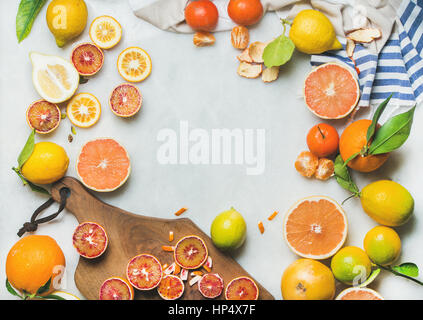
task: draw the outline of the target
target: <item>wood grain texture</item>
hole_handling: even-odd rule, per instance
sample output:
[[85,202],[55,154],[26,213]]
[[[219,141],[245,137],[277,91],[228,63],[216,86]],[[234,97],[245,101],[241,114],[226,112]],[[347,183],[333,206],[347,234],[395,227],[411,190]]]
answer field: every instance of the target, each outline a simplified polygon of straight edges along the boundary
[[[164,219],[133,214],[103,202],[93,195],[75,178],[66,177],[52,186],[52,195],[56,202],[60,200],[59,190],[65,186],[71,191],[66,203],[66,209],[75,215],[79,223],[91,221],[101,224],[107,232],[109,237],[109,246],[103,255],[96,259],[86,259],[81,256],[75,273],[75,282],[81,293],[88,299],[98,299],[98,293],[100,286],[105,279],[112,276],[120,276],[126,278],[125,272],[128,261],[134,256],[141,253],[149,253],[155,255],[161,262],[169,264],[173,262],[173,254],[162,250],[161,245],[170,245],[168,239],[169,231],[174,231],[175,238],[171,245],[175,244],[181,237],[192,234],[200,236],[206,242],[210,255],[213,260],[213,272],[219,273],[224,280],[225,286],[232,279],[239,276],[250,276],[234,259],[218,250],[207,235],[188,218]],[[197,285],[190,287],[186,281],[185,292],[181,299],[187,300],[204,299],[197,289]],[[136,290],[135,299],[161,299],[156,289],[144,292]],[[275,299],[268,291],[256,281],[259,288],[259,299]],[[219,299],[224,299],[223,293]]]

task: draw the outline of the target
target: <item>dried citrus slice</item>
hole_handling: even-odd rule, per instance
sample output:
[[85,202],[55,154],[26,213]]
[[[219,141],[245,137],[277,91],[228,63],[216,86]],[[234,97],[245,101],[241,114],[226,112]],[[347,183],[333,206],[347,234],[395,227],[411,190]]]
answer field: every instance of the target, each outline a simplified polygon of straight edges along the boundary
[[120,53],[117,61],[117,65],[118,71],[123,78],[127,81],[132,82],[138,82],[142,81],[150,75],[152,68],[152,64],[151,59],[147,52],[142,49],[138,47],[129,47]]
[[384,300],[384,298],[377,292],[371,289],[367,288],[352,287],[344,290],[336,297],[336,300]]
[[138,88],[131,84],[126,83],[119,85],[113,90],[109,99],[109,104],[112,111],[115,115],[122,117],[130,117],[136,114],[140,110],[142,103],[142,97],[141,93]]
[[35,129],[37,133],[44,134],[49,133],[55,130],[59,126],[61,119],[61,112],[58,106],[45,100],[41,99],[34,102],[28,107],[26,115],[27,121],[29,125],[32,129]]
[[95,74],[100,70],[103,65],[104,61],[104,55],[101,49],[95,45],[91,43],[83,43],[76,46],[73,50],[71,54],[71,60],[80,75],[85,76],[91,76]]
[[110,138],[99,138],[88,142],[84,145],[78,157],[76,167],[78,176],[83,184],[90,189],[101,192],[107,192],[115,190],[125,183],[130,173],[130,160],[127,152],[124,147],[114,140]]
[[208,255],[208,250],[204,241],[199,237],[194,235],[190,235],[183,238],[178,241],[175,247],[174,254],[174,259],[177,264],[181,267],[185,269],[195,269],[200,267],[206,262]]
[[198,281],[198,288],[200,292],[204,297],[209,298],[216,298],[221,295],[224,286],[223,279],[216,273],[209,273],[204,275],[203,275],[201,279]]
[[30,58],[33,66],[32,77],[33,83],[35,88],[42,98],[53,103],[59,103],[67,100],[73,95],[78,87],[80,75],[73,65],[72,63],[60,57],[51,55],[46,55],[36,52],[30,52]]
[[79,254],[84,257],[89,259],[96,258],[102,255],[105,251],[107,247],[108,243],[108,237],[103,227],[98,224],[94,222],[85,222],[78,225],[74,232],[73,237],[73,245],[76,249]]
[[101,113],[101,106],[99,100],[93,95],[89,93],[79,93],[72,98],[68,104],[66,112],[69,119],[74,125],[83,128],[91,127],[93,125],[99,120]]
[[299,256],[318,260],[328,258],[335,254],[344,244],[347,234],[347,220],[344,212],[341,206],[332,199],[325,196],[312,196],[300,200],[290,208],[285,217],[283,227],[283,231],[285,239],[290,249]]
[[108,49],[114,47],[120,41],[122,34],[122,28],[117,20],[110,16],[100,16],[93,20],[90,27],[89,34],[92,41],[99,47],[103,49]]
[[311,71],[305,80],[304,87],[304,92],[305,102],[310,111],[320,118],[329,119],[337,119],[344,118],[353,111],[359,100],[360,94],[360,89],[356,77],[349,68],[338,63],[327,63],[319,66]]
[[175,300],[179,298],[183,295],[185,287],[183,282],[178,276],[172,275],[168,275],[164,276],[159,285],[157,289],[159,294],[163,299],[168,300]]
[[99,293],[99,300],[134,300],[134,290],[130,283],[127,280],[120,277],[110,277],[104,281],[100,288]]
[[255,282],[251,278],[247,277],[239,277],[230,281],[226,288],[225,292],[225,296],[226,300],[257,300],[259,295],[259,290]]
[[163,273],[161,264],[157,258],[149,254],[141,254],[132,258],[129,262],[127,266],[127,272],[126,270],[127,278],[133,287],[139,290],[149,290],[153,289],[158,286],[162,278]]

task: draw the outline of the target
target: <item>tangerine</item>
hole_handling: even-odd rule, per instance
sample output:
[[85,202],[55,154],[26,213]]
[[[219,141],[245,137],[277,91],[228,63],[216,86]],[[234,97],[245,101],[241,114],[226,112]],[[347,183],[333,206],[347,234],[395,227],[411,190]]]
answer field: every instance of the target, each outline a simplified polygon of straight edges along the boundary
[[316,125],[311,128],[307,135],[307,144],[311,152],[320,158],[329,156],[334,154],[337,152],[339,144],[339,136],[335,128],[327,123],[321,123]]
[[214,3],[208,0],[199,0],[190,2],[185,9],[185,18],[186,22],[192,29],[200,31],[212,31],[216,26],[218,22],[218,11]]
[[260,21],[263,15],[263,7],[260,0],[230,0],[227,9],[229,17],[236,23],[243,26],[253,25]]

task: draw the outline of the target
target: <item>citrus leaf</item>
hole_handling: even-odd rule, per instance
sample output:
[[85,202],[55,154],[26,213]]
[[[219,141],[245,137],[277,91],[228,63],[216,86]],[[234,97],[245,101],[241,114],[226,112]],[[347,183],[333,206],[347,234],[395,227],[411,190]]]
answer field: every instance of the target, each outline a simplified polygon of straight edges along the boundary
[[419,270],[416,264],[408,262],[407,263],[403,263],[397,266],[393,266],[392,269],[402,274],[412,277],[418,277],[419,273]]
[[43,299],[47,299],[62,300],[66,300],[66,299],[60,296],[52,294],[44,296],[35,296],[38,298]]
[[34,149],[35,143],[35,129],[33,129],[26,142],[26,143],[18,157],[17,162],[18,160],[18,170],[22,170],[21,169],[24,164],[28,159],[31,155]]
[[348,167],[344,166],[344,162],[341,156],[342,155],[338,155],[335,160],[334,165],[334,169],[335,177],[339,185],[343,188],[349,191],[355,195],[359,193],[359,190],[357,186],[352,179],[349,172]]
[[399,148],[407,139],[410,133],[413,120],[414,112],[416,107],[414,106],[413,108],[406,112],[397,115],[391,118],[381,127],[377,130],[375,134],[374,139],[371,144],[369,149],[369,153],[374,155],[378,154],[387,153],[395,150]]
[[51,280],[51,276],[48,281],[42,286],[37,290],[36,295],[40,295],[46,292],[50,289]]
[[265,66],[268,68],[275,66],[280,66],[284,64],[290,60],[294,51],[295,46],[291,39],[286,36],[282,34],[282,35],[278,37],[266,46],[263,52],[263,58]]
[[366,139],[367,137],[367,141],[370,141],[373,137],[375,133],[377,124],[381,116],[387,105],[393,94],[391,94],[388,98],[379,105],[373,117],[371,124],[368,129]]
[[17,168],[12,168],[13,171],[18,175],[22,182],[24,186],[28,184],[32,191],[37,192],[48,195],[50,195],[50,193],[45,189],[44,188],[34,184],[26,179],[22,174]]
[[39,12],[43,6],[46,2],[46,0],[21,0],[16,17],[16,32],[17,38],[19,43],[28,36],[31,30],[33,23]]
[[373,270],[368,278],[362,283],[357,287],[365,287],[367,286],[374,281],[379,274],[380,274],[381,270],[382,269],[378,268],[374,270]]
[[17,293],[13,287],[12,287],[7,278],[6,279],[6,287],[8,292],[15,296],[22,298],[22,296]]

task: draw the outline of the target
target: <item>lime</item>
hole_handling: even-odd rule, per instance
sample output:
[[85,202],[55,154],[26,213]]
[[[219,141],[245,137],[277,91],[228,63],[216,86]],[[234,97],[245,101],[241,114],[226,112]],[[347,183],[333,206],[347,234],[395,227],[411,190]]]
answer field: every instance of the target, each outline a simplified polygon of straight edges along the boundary
[[214,220],[211,226],[211,236],[212,240],[216,247],[222,250],[233,250],[238,248],[244,243],[246,236],[246,224],[244,219],[240,213],[233,208],[223,212],[218,215]]
[[353,246],[349,246],[343,248],[336,253],[331,262],[331,268],[334,275],[336,279],[344,283],[356,285],[363,282],[367,279],[371,272],[371,262],[369,258],[366,253],[361,249],[357,247]]
[[367,254],[372,261],[377,264],[382,265],[389,265],[395,261],[398,257],[400,253],[401,249],[401,241],[399,236],[396,231],[391,228],[383,226],[377,226],[370,230],[366,235],[364,239],[364,248]]

